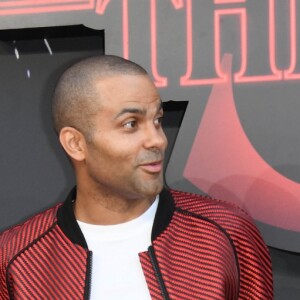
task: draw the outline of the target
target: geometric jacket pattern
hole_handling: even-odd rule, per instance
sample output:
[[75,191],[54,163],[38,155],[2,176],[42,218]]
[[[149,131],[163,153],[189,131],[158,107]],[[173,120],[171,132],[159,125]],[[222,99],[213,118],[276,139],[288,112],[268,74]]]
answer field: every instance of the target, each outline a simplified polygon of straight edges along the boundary
[[[152,242],[147,251],[138,254],[152,299],[159,300],[167,299],[196,300],[228,299],[267,300],[273,299],[273,287],[272,270],[269,252],[257,228],[248,214],[233,204],[194,194],[164,189],[161,194],[152,230]],[[92,254],[77,223],[72,209],[77,189],[73,188],[66,201],[38,214],[21,224],[8,229],[0,235],[0,300],[12,299],[16,300],[35,299],[57,299],[64,300],[89,299],[91,286]]]

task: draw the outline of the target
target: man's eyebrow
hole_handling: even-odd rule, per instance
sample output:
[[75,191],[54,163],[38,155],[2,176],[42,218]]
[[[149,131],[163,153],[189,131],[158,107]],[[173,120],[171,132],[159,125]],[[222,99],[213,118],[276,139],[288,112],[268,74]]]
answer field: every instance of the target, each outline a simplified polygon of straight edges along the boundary
[[145,109],[133,108],[125,108],[121,110],[115,117],[115,119],[116,119],[121,116],[128,113],[131,114],[137,114],[144,115],[146,114],[146,110]]
[[[136,108],[132,108],[128,107],[121,110],[115,117],[115,119],[116,119],[121,116],[128,113],[129,114],[135,114],[146,115],[146,110],[144,109]],[[158,112],[163,109],[163,102],[160,100],[157,110],[157,112]]]

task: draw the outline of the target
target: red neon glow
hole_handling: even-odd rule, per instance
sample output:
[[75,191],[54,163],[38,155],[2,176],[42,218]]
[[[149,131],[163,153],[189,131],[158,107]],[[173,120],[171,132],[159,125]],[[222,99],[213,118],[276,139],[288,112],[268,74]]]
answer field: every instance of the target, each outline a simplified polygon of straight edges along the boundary
[[215,11],[214,25],[215,31],[215,64],[216,72],[218,76],[224,78],[227,76],[222,70],[220,63],[222,54],[221,51],[220,41],[221,39],[221,17],[225,15],[237,15],[240,17],[241,29],[241,44],[240,48],[241,54],[241,68],[239,73],[243,73],[246,69],[247,63],[247,28],[246,30],[247,24],[247,17],[245,8],[240,8],[238,9],[233,9],[219,10]]
[[[241,29],[240,33],[241,43],[240,49],[241,53],[241,63],[240,70],[234,74],[234,81],[237,83],[278,81],[283,79],[283,72],[277,68],[276,61],[276,40],[275,17],[275,0],[269,0],[269,61],[270,69],[272,73],[267,75],[261,75],[249,76],[245,75],[247,70],[248,53],[247,36],[247,13],[245,8],[220,9],[215,11],[214,24],[215,59],[215,68],[218,78],[191,79],[193,67],[193,43],[192,12],[192,0],[186,0],[186,17],[187,53],[187,69],[185,74],[180,79],[180,83],[182,86],[186,86],[209,85],[226,81],[227,79],[220,65],[221,49],[220,41],[221,31],[221,17],[233,15],[238,15],[240,18],[240,25]],[[291,41],[295,44],[292,49],[293,49],[294,60],[296,63],[296,34],[292,31]],[[247,1],[223,0],[215,0],[215,4],[228,3],[241,3]],[[291,10],[295,11],[295,0],[292,0]],[[294,66],[292,63],[289,71],[294,70]],[[295,28],[295,17],[294,15],[293,25]]]
[[184,0],[171,0],[171,3],[172,1],[174,7],[176,8],[174,9],[180,9],[184,7]]
[[128,0],[123,0],[123,11],[122,15],[123,21],[122,19],[123,41],[123,57],[127,59],[129,58],[129,17],[128,4]]
[[24,1],[18,0],[20,1],[0,1],[0,15],[7,15],[24,14],[39,13],[52,12],[56,12],[72,10],[89,10],[94,9],[95,5],[95,0],[30,0]]
[[106,9],[108,4],[109,4],[110,0],[97,0],[96,7],[96,9],[95,9],[97,13],[103,15]]
[[[246,64],[247,57],[242,57],[245,61],[241,63],[243,67],[239,73],[235,74],[234,78],[236,82],[256,82],[275,81],[282,80],[283,76],[283,72],[277,68],[276,63],[276,37],[275,14],[275,0],[269,0],[269,62],[272,73],[271,75],[265,75],[247,76],[243,75],[246,73],[247,62]],[[246,48],[246,44],[241,46]],[[243,42],[247,44],[247,41]]]
[[52,4],[71,3],[83,3],[92,2],[88,0],[50,0],[52,1],[46,0],[28,0],[24,1],[20,0],[13,1],[15,0],[11,1],[4,1],[0,2],[0,8],[7,7],[11,8],[9,7],[34,6],[47,4],[48,5]]
[[156,13],[157,7],[157,0],[151,0],[150,5],[150,18],[151,26],[150,24],[151,30],[151,63],[152,73],[154,78],[154,82],[157,87],[166,87],[168,83],[168,79],[167,78],[160,75],[159,74],[157,66],[157,17]]
[[217,78],[199,79],[191,79],[193,68],[193,37],[192,16],[192,0],[186,0],[186,33],[187,65],[187,69],[185,75],[183,75],[180,79],[180,85],[183,86],[192,86],[205,85],[209,85],[220,82],[224,82],[226,79],[226,77]]
[[[128,4],[128,0],[122,0],[122,27],[123,47],[123,57],[127,59],[129,59],[129,15]],[[97,3],[96,8],[96,12],[99,14],[103,15],[105,12],[107,7],[111,0],[98,0]]]
[[214,3],[217,4],[226,4],[239,3],[243,3],[247,1],[248,0],[214,0]]
[[228,74],[228,82],[215,84],[210,95],[185,167],[183,176],[186,178],[201,190],[213,197],[234,202],[240,206],[246,208],[255,219],[264,223],[284,229],[300,231],[300,184],[285,177],[272,168],[257,152],[247,137],[241,125],[234,101],[231,78],[231,55],[226,55],[222,64],[222,70]]
[[284,71],[284,78],[288,80],[299,79],[300,79],[300,74],[298,73],[299,74],[292,73],[295,71],[297,60],[297,34],[296,23],[297,25],[296,16],[296,0],[290,0],[290,65],[288,69]]
[[[216,9],[214,13],[214,40],[215,46],[214,61],[214,65],[216,76],[212,78],[192,78],[194,64],[193,63],[194,56],[193,47],[193,17],[192,0],[170,0],[175,9],[182,9],[185,5],[186,15],[186,70],[184,75],[180,79],[180,86],[192,86],[211,85],[217,83],[224,82],[228,79],[221,67],[220,60],[221,54],[221,33],[222,27],[221,18],[228,16],[238,16],[240,19],[240,49],[241,57],[240,68],[234,75],[234,83],[244,83],[274,81],[300,79],[300,73],[294,73],[297,65],[297,14],[296,0],[289,0],[290,10],[290,66],[284,71],[278,69],[276,62],[276,37],[275,14],[275,0],[268,0],[268,8],[269,24],[268,26],[269,38],[268,44],[269,48],[269,58],[270,74],[262,75],[246,75],[248,65],[248,24],[246,8],[238,8]],[[26,14],[69,11],[74,10],[88,10],[95,9],[96,13],[100,14],[104,14],[111,0],[12,0],[0,1],[0,15]],[[158,67],[157,26],[157,0],[150,0],[150,13],[151,67],[155,82],[158,87],[166,87],[168,83],[168,78],[159,74]],[[122,0],[122,27],[123,49],[123,57],[129,58],[130,39],[129,30],[129,0]],[[214,0],[214,4],[227,4],[244,3],[248,0]]]

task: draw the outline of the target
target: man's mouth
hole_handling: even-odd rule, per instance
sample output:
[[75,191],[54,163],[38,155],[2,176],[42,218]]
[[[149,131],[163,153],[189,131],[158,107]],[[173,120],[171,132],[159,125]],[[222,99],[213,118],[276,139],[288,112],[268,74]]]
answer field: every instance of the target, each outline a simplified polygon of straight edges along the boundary
[[160,173],[162,170],[163,166],[163,162],[161,159],[160,161],[156,161],[147,163],[141,165],[142,169],[143,169],[149,173]]

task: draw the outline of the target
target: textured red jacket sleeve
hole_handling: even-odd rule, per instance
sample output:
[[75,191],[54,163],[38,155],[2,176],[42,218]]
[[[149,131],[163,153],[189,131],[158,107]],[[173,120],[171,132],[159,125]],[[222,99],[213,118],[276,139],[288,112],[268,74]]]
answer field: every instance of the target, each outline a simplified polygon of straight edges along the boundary
[[195,213],[214,222],[224,230],[231,241],[235,252],[239,276],[239,284],[238,299],[249,300],[269,300],[274,299],[273,292],[273,280],[271,259],[269,251],[257,227],[249,214],[234,204],[224,201],[209,198],[204,196],[187,193],[172,191],[173,196],[176,200],[178,206]]

